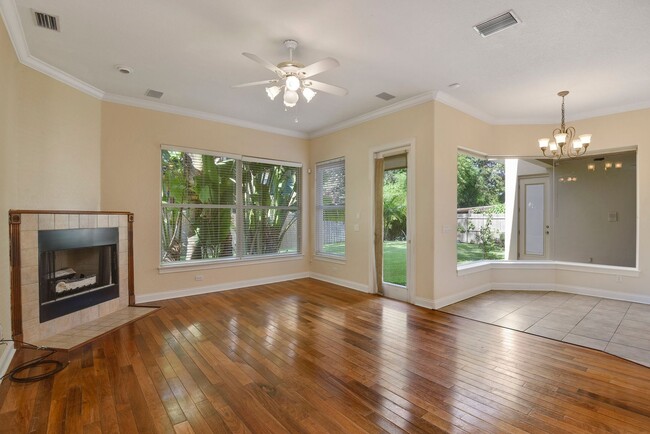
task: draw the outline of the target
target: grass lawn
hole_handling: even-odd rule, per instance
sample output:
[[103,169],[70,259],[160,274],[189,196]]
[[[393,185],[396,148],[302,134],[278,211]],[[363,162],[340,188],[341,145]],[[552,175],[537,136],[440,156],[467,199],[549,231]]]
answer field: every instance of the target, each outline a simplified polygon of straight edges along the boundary
[[[406,241],[388,241],[384,243],[384,282],[393,283],[399,285],[406,285]],[[325,252],[333,254],[342,253],[344,250],[344,245],[341,243],[337,243],[333,244],[325,245]]]
[[457,262],[462,263],[476,261],[486,259],[504,259],[504,252],[503,248],[497,250],[490,253],[488,258],[483,258],[483,252],[478,244],[464,243],[457,243]]
[[[406,241],[388,241],[384,243],[384,282],[393,283],[399,285],[406,285]],[[464,243],[457,243],[457,262],[462,263],[474,261],[483,260],[483,252],[478,244]],[[326,253],[336,254],[344,252],[344,246],[341,242],[325,246]],[[500,249],[491,253],[488,259],[504,259],[504,250]]]

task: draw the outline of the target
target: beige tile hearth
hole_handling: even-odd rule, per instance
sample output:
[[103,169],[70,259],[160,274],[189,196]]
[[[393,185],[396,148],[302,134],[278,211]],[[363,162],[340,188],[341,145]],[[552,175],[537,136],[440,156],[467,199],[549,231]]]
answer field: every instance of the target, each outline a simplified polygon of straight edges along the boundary
[[62,349],[71,349],[83,344],[86,342],[145,316],[158,309],[154,307],[144,307],[128,306],[117,311],[99,318],[48,337],[35,343],[36,345]]

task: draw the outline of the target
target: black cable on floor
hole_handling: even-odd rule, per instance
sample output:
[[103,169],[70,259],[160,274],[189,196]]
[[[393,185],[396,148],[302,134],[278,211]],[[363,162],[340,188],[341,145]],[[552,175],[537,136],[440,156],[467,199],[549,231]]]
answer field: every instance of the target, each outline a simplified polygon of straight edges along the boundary
[[[30,349],[36,350],[49,351],[44,355],[23,363],[15,367],[4,375],[0,379],[8,378],[14,382],[23,383],[27,383],[36,382],[52,376],[61,371],[69,364],[69,360],[65,364],[57,360],[49,359],[49,357],[56,353],[59,350],[47,347],[41,347],[28,343],[11,339],[0,339],[0,344],[5,344],[9,342],[14,342]],[[29,369],[39,366],[46,366],[48,365],[54,366],[52,369],[42,374],[27,376],[20,376],[19,374]]]

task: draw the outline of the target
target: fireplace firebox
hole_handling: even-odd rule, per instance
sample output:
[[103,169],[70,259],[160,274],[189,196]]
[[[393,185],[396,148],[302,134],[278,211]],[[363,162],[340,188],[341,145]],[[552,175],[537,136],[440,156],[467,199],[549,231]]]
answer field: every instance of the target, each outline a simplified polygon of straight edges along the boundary
[[39,319],[41,323],[119,297],[118,254],[118,245],[119,235],[118,228],[89,228],[91,229],[43,230],[38,232],[38,244],[39,294],[40,312]]

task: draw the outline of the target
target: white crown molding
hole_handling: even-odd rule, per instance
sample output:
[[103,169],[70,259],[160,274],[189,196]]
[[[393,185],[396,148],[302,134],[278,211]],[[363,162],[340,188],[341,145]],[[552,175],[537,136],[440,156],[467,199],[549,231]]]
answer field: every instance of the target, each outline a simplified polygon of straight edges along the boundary
[[147,303],[160,300],[171,299],[182,297],[198,295],[235,289],[275,283],[310,277],[310,272],[299,273],[275,276],[271,276],[263,278],[238,281],[214,285],[159,292],[140,295],[136,295],[136,303]]
[[[0,0],[0,11],[14,49],[20,63],[84,93],[102,100],[132,106],[232,125],[296,138],[311,139],[323,136],[347,128],[433,100],[438,101],[491,125],[521,125],[556,124],[557,118],[496,118],[442,91],[431,91],[409,98],[312,132],[306,133],[264,125],[207,112],[196,110],[130,97],[107,93],[31,55],[27,43],[15,0]],[[569,121],[574,121],[650,108],[650,100],[638,103],[578,113],[573,115]]]
[[84,93],[96,98],[102,99],[104,95],[103,91],[87,83],[36,58],[30,54],[26,41],[23,28],[15,2],[11,0],[0,0],[0,10],[11,41],[18,59],[20,63]]
[[155,101],[144,100],[137,98],[106,93],[102,99],[104,101],[135,107],[184,116],[221,123],[234,126],[262,131],[296,138],[307,139],[308,135],[301,132],[279,128],[264,125],[207,112],[180,107]]
[[444,92],[440,91],[436,93],[435,100],[453,108],[484,122],[491,125],[496,124],[495,118],[489,115],[484,112],[473,107]]
[[381,108],[352,118],[336,124],[309,133],[308,138],[312,139],[336,132],[357,125],[400,111],[434,100],[436,95],[435,92],[425,92],[425,93],[397,102]]

